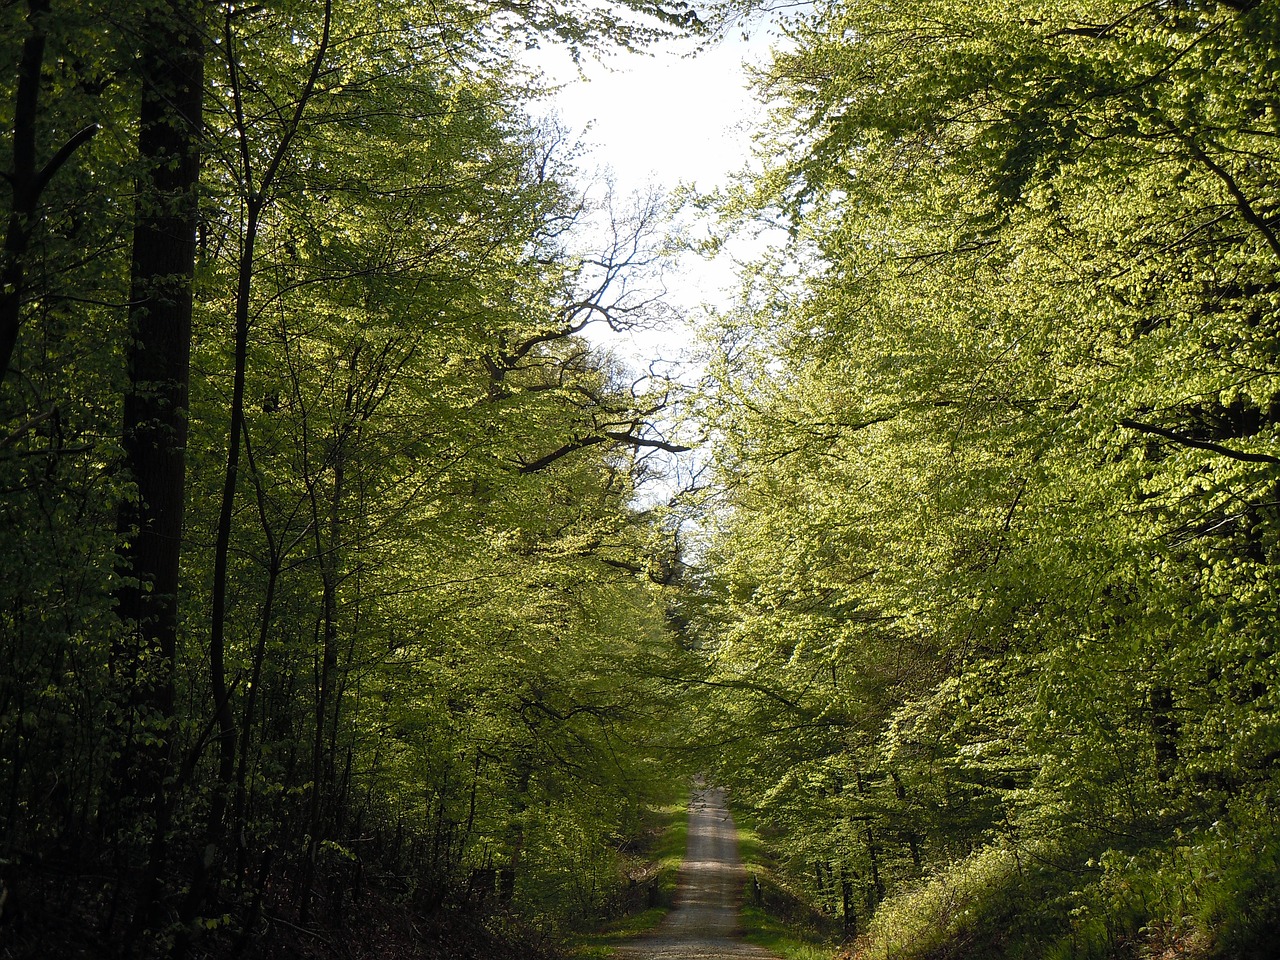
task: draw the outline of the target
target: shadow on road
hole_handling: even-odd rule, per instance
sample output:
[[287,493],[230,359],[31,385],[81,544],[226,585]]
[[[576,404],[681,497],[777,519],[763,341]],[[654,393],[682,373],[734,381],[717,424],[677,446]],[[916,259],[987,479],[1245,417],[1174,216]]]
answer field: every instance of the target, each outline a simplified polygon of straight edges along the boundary
[[676,906],[657,929],[619,949],[615,956],[624,960],[777,960],[770,952],[742,941],[739,907],[745,876],[738,854],[736,831],[721,789],[695,790],[689,811],[687,848],[680,872]]

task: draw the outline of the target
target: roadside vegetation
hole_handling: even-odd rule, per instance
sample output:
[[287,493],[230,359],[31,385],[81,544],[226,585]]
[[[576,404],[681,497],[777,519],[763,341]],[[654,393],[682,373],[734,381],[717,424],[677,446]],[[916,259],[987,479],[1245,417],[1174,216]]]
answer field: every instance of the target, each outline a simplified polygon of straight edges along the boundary
[[747,877],[743,895],[742,920],[744,937],[748,942],[764,947],[784,960],[827,960],[833,955],[840,940],[841,924],[833,915],[815,908],[804,895],[789,884],[788,876],[794,872],[779,868],[768,842],[769,830],[748,813],[735,811],[734,817],[738,832],[739,852]]
[[616,947],[657,927],[675,904],[679,870],[686,850],[688,822],[688,797],[684,796],[664,804],[647,806],[637,838],[627,845],[625,853],[625,885],[620,887],[616,906],[605,921],[592,924],[569,936],[569,950],[574,957],[610,957]]

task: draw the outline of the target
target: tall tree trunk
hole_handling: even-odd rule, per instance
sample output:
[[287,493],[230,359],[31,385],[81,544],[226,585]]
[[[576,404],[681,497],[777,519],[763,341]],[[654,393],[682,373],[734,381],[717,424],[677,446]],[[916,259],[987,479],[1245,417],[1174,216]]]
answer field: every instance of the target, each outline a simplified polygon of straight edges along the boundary
[[[923,868],[921,849],[921,835],[912,827],[908,826],[903,830],[902,834],[908,846],[913,867],[914,875],[919,876]],[[896,799],[903,805],[903,815],[905,820],[906,810],[906,789],[897,771],[891,770],[890,774],[894,787]]]
[[1177,766],[1178,754],[1177,740],[1179,731],[1179,724],[1175,714],[1175,708],[1172,690],[1166,684],[1157,684],[1151,690],[1149,696],[1150,726],[1153,748],[1156,774],[1159,781],[1163,783],[1168,781]]
[[[343,420],[336,431],[333,454],[333,487],[327,518],[322,515],[321,488],[318,480],[308,483],[316,555],[322,582],[321,614],[317,624],[317,655],[315,665],[315,700],[311,766],[312,790],[308,814],[309,844],[301,888],[300,914],[304,920],[309,916],[312,884],[320,845],[326,837],[334,776],[333,756],[327,748],[331,740],[327,737],[338,661],[338,594],[342,540],[341,509],[345,488],[345,445],[352,398],[350,385],[345,402]],[[356,358],[352,356],[349,373],[353,376]]]
[[7,371],[17,340],[25,272],[25,261],[36,202],[35,190],[37,138],[36,126],[41,76],[46,44],[45,21],[49,13],[49,0],[29,0],[27,19],[30,31],[23,44],[19,61],[12,136],[12,169],[7,171],[12,193],[11,211],[3,249],[3,264],[0,270],[0,382]]
[[[332,0],[325,0],[321,38],[294,112],[263,170],[256,171],[243,99],[241,71],[232,24],[234,10],[229,4],[224,17],[223,54],[227,56],[246,207],[246,220],[239,253],[234,321],[234,364],[232,397],[229,412],[227,459],[215,538],[210,631],[208,652],[211,686],[218,732],[218,780],[208,814],[208,855],[202,859],[192,891],[188,920],[193,919],[218,871],[218,863],[225,840],[225,822],[231,792],[238,779],[235,815],[238,820],[244,809],[244,755],[250,747],[247,739],[243,740],[237,778],[237,733],[231,705],[231,690],[226,677],[226,637],[228,565],[242,445],[246,430],[244,405],[256,248],[264,209],[268,206],[275,180],[299,130],[303,113],[310,101],[327,52],[332,20]],[[259,675],[270,609],[269,597],[259,643],[259,658],[255,663],[255,682]],[[273,594],[280,564],[273,546],[270,589]],[[251,722],[252,703],[245,714]]]
[[852,881],[847,871],[842,871],[840,887],[841,891],[843,931],[844,937],[848,940],[857,934],[857,923],[856,908],[854,904],[854,894]]
[[37,128],[41,80],[46,48],[46,23],[52,13],[50,0],[27,0],[29,33],[24,41],[19,59],[12,129],[12,168],[5,173],[11,189],[10,216],[3,244],[3,256],[0,262],[0,383],[4,379],[17,343],[26,275],[26,261],[41,196],[52,177],[77,149],[97,132],[97,125],[90,125],[76,133],[41,167],[37,167],[38,143]]
[[139,174],[132,253],[129,315],[131,335],[127,348],[128,382],[124,399],[122,442],[125,466],[136,485],[136,495],[121,509],[119,558],[125,579],[117,594],[117,612],[125,628],[122,655],[125,707],[139,732],[127,746],[121,788],[137,802],[150,808],[152,833],[135,926],[145,925],[156,902],[166,855],[172,802],[167,785],[173,758],[180,546],[182,537],[188,421],[187,414],[203,85],[203,0],[169,0],[149,8],[140,31],[145,43],[140,53]]

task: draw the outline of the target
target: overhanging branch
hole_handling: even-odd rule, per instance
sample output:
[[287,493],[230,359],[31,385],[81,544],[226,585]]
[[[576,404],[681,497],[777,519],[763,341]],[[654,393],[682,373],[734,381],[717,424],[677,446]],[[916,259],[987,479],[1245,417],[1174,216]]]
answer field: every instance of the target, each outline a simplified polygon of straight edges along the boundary
[[535,460],[520,464],[519,469],[520,474],[530,474],[540,471],[573,452],[603,443],[612,442],[633,447],[665,451],[671,453],[681,453],[691,451],[691,447],[653,438],[638,436],[631,432],[606,431],[584,437],[580,437],[563,444],[555,450]]
[[1217,443],[1188,437],[1167,429],[1125,418],[1119,421],[1120,426],[1163,438],[1180,445],[1210,451],[1242,462],[1280,464],[1280,458],[1271,455],[1234,450]]

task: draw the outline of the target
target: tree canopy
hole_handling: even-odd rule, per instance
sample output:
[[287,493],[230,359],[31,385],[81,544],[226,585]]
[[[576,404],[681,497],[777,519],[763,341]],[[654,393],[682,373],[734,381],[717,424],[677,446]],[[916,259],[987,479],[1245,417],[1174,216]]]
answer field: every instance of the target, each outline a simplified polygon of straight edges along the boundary
[[[637,465],[651,451],[678,449],[659,429],[671,387],[651,377],[639,381],[582,333],[591,322],[638,326],[661,310],[656,273],[666,207],[652,198],[610,198],[611,235],[584,230],[593,207],[564,132],[530,114],[539,81],[513,59],[519,44],[555,40],[582,50],[641,43],[697,25],[686,6],[433,7],[355,0],[257,5],[193,2],[86,4],[37,0],[3,5],[3,77],[9,201],[3,270],[0,478],[0,745],[0,918],[15,955],[40,955],[51,941],[128,956],[270,954],[381,902],[447,927],[446,916],[520,916],[546,934],[617,909],[627,894],[625,845],[646,805],[680,775],[654,769],[663,718],[679,710],[683,651],[666,626],[663,569],[673,548],[659,516],[636,505]],[[369,952],[412,928],[362,920]]]
[[[384,0],[262,3],[27,0],[0,5],[5,230],[0,281],[0,953],[173,957],[337,955],[504,956],[640,904],[634,847],[650,805],[705,772],[753,812],[795,896],[842,920],[855,957],[1265,957],[1280,933],[1277,632],[1280,237],[1280,8],[1271,0],[916,0],[900,4],[831,0],[777,13],[784,35],[754,81],[764,109],[755,164],[712,198],[717,244],[750,230],[767,241],[743,263],[738,300],[702,318],[700,384],[629,370],[591,331],[640,328],[670,314],[661,279],[674,203],[586,186],[571,137],[532,109],[542,87],[515,53],[554,41],[580,57],[714,27],[765,4],[433,5]],[[699,487],[648,493],[656,457],[683,454],[701,436]]]
[[763,168],[722,199],[725,222],[781,225],[784,238],[748,272],[741,305],[711,326],[708,377],[719,481],[702,610],[713,683],[725,691],[714,725],[728,730],[724,768],[772,812],[814,897],[839,898],[834,876],[857,890],[846,923],[866,934],[869,954],[965,955],[1096,956],[1178,945],[1226,956],[1261,955],[1280,918],[1274,899],[1275,691],[1276,436],[1280,399],[1275,334],[1277,241],[1275,76],[1277,7],[1269,3],[918,2],[893,6],[844,0],[797,18],[757,84],[774,109],[761,137]]

